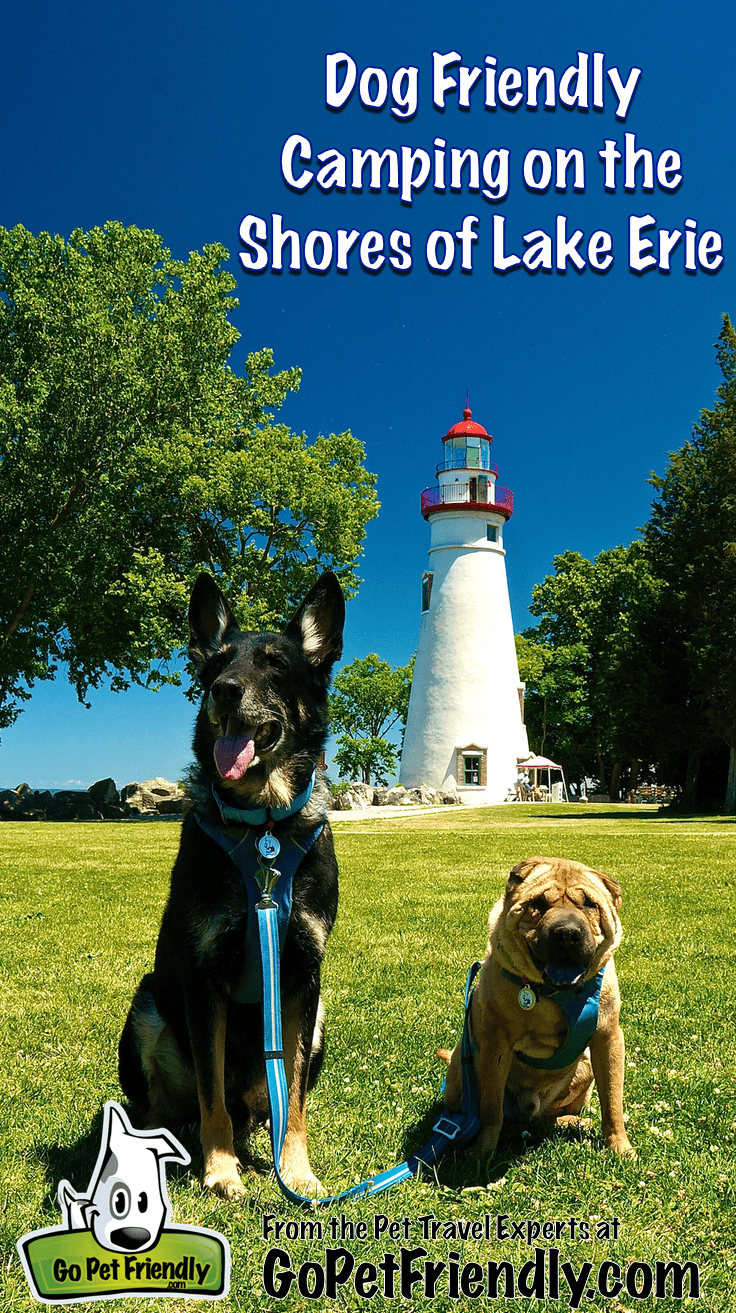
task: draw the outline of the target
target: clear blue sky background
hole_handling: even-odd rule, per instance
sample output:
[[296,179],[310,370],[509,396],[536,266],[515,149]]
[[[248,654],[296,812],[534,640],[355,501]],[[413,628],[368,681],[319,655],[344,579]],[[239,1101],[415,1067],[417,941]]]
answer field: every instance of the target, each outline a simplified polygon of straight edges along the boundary
[[[712,349],[724,310],[735,309],[733,52],[736,21],[732,3],[567,4],[375,3],[354,10],[342,4],[255,6],[223,0],[204,6],[184,0],[107,6],[82,0],[64,10],[43,0],[33,6],[5,5],[0,20],[4,53],[1,224],[62,233],[115,219],[157,230],[177,256],[215,240],[228,246],[239,286],[237,370],[248,350],[271,346],[278,366],[302,366],[303,387],[283,408],[285,422],[312,435],[349,428],[365,443],[368,467],[378,474],[382,511],[367,535],[361,594],[348,608],[346,660],[374,651],[394,663],[407,661],[416,644],[429,530],[419,515],[419,491],[433,481],[441,436],[461,415],[467,388],[475,417],[492,433],[500,482],[514,489],[515,511],[506,535],[507,567],[516,627],[526,627],[532,586],[549,572],[554,555],[570,547],[589,556],[632,538],[649,513],[649,471],[664,471],[667,452],[680,446],[719,382]],[[62,678],[40,687],[0,747],[0,784],[60,787],[112,774],[119,783],[156,774],[177,778],[188,760],[192,712],[180,693],[96,693],[87,712]],[[280,174],[280,148],[292,132],[308,136],[315,150],[420,146],[429,151],[438,134],[451,146],[511,151],[509,197],[494,207],[476,193],[436,194],[429,183],[408,208],[394,194],[290,192]],[[484,110],[479,89],[466,113],[450,97],[444,114],[431,106],[432,52],[455,50],[470,67],[496,55],[499,68],[550,65],[559,79],[580,52],[601,51],[626,76],[633,65],[643,70],[626,123],[618,122],[609,83],[604,110]],[[247,212],[269,219],[274,211],[304,237],[313,228],[412,232],[414,265],[409,275],[364,273],[353,255],[349,274],[244,274],[237,261],[239,223]],[[492,272],[492,213],[505,215],[508,248],[523,253],[522,235],[567,215],[568,228],[611,233],[616,263],[608,274]],[[671,230],[689,217],[723,234],[725,263],[717,275],[683,273],[680,245],[670,274],[634,275],[627,267],[627,216],[648,214]],[[346,50],[362,68],[419,66],[419,111],[409,123],[362,107],[356,94],[339,114],[324,105],[325,54]],[[607,137],[622,143],[626,131],[657,156],[668,147],[681,153],[683,181],[678,191],[605,193],[597,152]],[[522,181],[521,164],[528,149],[583,149],[587,168],[585,193],[531,192]],[[455,231],[468,213],[480,216],[473,274],[432,275],[424,262],[423,243],[433,228]]]

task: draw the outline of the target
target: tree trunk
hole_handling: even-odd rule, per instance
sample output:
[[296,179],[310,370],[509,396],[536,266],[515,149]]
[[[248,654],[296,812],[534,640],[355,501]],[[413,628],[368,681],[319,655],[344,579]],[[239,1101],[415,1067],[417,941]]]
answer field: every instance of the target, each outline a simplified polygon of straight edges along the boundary
[[632,793],[637,789],[638,778],[641,762],[635,758],[630,765],[629,788]]
[[730,750],[729,767],[726,794],[724,809],[727,812],[736,812],[736,747],[732,746]]
[[612,769],[609,788],[610,800],[615,801],[619,800],[619,781],[621,773],[622,764],[620,760],[614,763]]
[[694,812],[697,808],[697,787],[702,753],[702,749],[691,748],[689,752],[686,777],[682,800],[683,811]]
[[599,769],[600,789],[604,794],[606,791],[606,770],[604,761],[600,749],[600,741],[598,737],[596,739],[596,750],[595,748]]

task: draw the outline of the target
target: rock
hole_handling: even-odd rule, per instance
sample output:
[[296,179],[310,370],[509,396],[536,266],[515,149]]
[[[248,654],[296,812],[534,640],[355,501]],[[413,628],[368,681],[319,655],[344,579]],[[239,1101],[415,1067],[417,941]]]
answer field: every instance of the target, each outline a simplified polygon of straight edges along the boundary
[[25,804],[25,799],[13,789],[4,789],[0,791],[0,815],[5,819],[12,819],[22,810]]
[[183,814],[187,800],[186,795],[182,793],[179,796],[160,799],[157,804],[157,810],[160,815]]
[[103,818],[107,820],[118,820],[127,819],[131,813],[130,807],[118,804],[103,804]]
[[386,805],[401,805],[409,801],[408,791],[403,786],[399,785],[387,791]]
[[120,800],[118,792],[116,788],[115,781],[111,778],[106,778],[96,782],[88,788],[88,793],[95,803],[100,804],[117,804]]
[[144,781],[129,783],[120,790],[120,799],[123,804],[127,804],[139,813],[151,815],[156,814],[183,814],[187,800],[187,795],[177,784],[160,777]]
[[173,783],[162,777],[157,777],[153,779],[143,781],[140,787],[146,790],[152,794],[157,798],[170,796],[179,794],[181,792],[177,783]]
[[15,787],[13,791],[22,797],[31,797],[34,791],[31,788],[27,783],[22,783]]
[[73,818],[78,821],[101,821],[103,818],[102,813],[98,811],[91,802],[78,804],[76,808],[76,812]]
[[46,811],[47,818],[54,821],[77,819],[81,808],[92,806],[92,801],[87,791],[80,791],[62,790],[53,795]]
[[372,786],[368,786],[361,784],[352,785],[342,796],[343,806],[346,809],[366,810],[373,805],[373,797],[374,791]]
[[161,800],[142,784],[126,785],[121,791],[121,798],[122,802],[134,808],[140,813],[154,814],[157,810],[157,804]]
[[45,820],[45,811],[38,803],[32,791],[27,786],[23,786],[27,792],[21,793],[12,789],[0,790],[0,819],[9,820]]
[[366,806],[373,806],[375,790],[374,785],[358,782],[351,785],[351,791],[355,794],[365,799]]
[[409,795],[413,803],[421,805],[440,805],[441,799],[439,792],[431,786],[424,784],[409,791]]
[[382,806],[387,805],[387,800],[389,791],[387,787],[383,786],[377,786],[374,788],[373,805],[376,806]]

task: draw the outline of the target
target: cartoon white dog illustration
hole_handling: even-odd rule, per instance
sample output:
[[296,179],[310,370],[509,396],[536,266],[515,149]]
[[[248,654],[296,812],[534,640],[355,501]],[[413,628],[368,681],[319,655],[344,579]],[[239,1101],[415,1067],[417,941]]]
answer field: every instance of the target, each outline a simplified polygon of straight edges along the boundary
[[135,1131],[120,1104],[109,1100],[105,1105],[101,1148],[86,1194],[78,1194],[65,1179],[58,1186],[58,1198],[67,1230],[91,1230],[99,1244],[106,1249],[121,1252],[148,1250],[156,1244],[171,1213],[165,1178],[165,1161],[170,1160],[186,1166],[190,1161],[190,1155],[167,1130]]

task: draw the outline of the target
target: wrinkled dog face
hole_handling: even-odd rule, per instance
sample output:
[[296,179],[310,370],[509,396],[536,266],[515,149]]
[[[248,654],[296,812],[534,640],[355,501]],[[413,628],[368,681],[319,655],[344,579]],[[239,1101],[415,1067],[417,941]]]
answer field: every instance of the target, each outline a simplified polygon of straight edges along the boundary
[[561,859],[534,857],[522,861],[512,870],[507,883],[504,904],[504,931],[513,940],[517,962],[520,954],[530,979],[542,979],[561,988],[572,988],[598,973],[620,942],[621,928],[617,912],[621,905],[621,889],[610,877],[578,863]]

